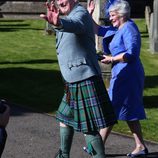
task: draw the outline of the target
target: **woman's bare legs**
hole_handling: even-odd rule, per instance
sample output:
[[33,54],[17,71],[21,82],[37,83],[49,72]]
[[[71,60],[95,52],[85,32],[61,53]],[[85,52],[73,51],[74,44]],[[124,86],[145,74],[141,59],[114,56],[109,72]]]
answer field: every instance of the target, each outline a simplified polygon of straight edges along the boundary
[[[131,131],[131,132],[133,135],[135,142],[136,147],[135,148],[132,152],[132,154],[135,154],[146,148],[143,138],[142,134],[141,125],[139,121],[140,120],[135,120],[137,121],[127,121],[127,123]],[[113,127],[114,126],[109,126],[111,127],[104,128],[100,130],[100,134],[102,138],[104,144],[105,144],[108,137],[111,132],[111,131]]]
[[104,145],[109,135],[110,134],[113,127],[114,126],[111,126],[104,128],[100,130],[100,134],[102,138]]
[[140,151],[145,149],[145,145],[142,134],[141,125],[139,121],[140,120],[135,120],[137,121],[127,121],[127,123],[133,135],[135,142],[136,146],[132,153],[133,154],[138,153]]

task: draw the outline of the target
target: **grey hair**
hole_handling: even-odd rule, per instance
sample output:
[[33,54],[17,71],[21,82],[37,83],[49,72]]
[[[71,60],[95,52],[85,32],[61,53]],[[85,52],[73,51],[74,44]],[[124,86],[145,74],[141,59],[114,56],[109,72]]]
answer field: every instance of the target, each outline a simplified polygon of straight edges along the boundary
[[127,19],[131,18],[130,17],[130,15],[131,9],[129,3],[125,0],[117,0],[112,4],[111,4],[109,8],[109,12],[113,11],[117,11],[119,15],[125,17]]

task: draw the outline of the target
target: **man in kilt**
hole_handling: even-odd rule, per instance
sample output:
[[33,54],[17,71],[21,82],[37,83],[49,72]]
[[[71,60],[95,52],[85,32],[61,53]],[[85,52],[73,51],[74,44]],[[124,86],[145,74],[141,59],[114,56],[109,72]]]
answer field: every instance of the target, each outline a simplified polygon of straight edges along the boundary
[[113,125],[117,122],[112,107],[111,103],[101,76],[101,72],[100,68],[98,64],[95,46],[95,39],[93,29],[93,22],[91,17],[88,12],[84,7],[79,4],[78,0],[54,0],[50,3],[46,3],[47,9],[47,15],[41,14],[40,16],[49,22],[54,30],[56,31],[56,35],[57,39],[56,43],[57,55],[60,68],[65,84],[65,90],[64,95],[56,115],[57,120],[60,122],[60,131],[61,143],[59,153],[54,157],[59,158],[69,158],[70,152],[74,131],[82,132],[85,136],[88,151],[92,156],[94,158],[106,158],[105,154],[104,147],[101,137],[98,131],[103,128],[108,127]]

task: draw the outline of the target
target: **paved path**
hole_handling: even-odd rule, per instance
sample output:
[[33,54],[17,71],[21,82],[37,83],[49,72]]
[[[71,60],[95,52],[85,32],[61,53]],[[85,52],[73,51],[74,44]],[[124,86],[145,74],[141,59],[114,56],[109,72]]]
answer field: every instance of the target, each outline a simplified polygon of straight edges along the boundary
[[[47,115],[31,111],[23,108],[17,107],[12,107],[12,111],[10,121],[7,127],[8,137],[5,149],[2,158],[53,158],[53,156],[58,149],[59,145],[59,128],[55,118]],[[107,158],[126,158],[126,153],[132,151],[134,144],[133,140],[129,137],[124,136],[114,133],[112,133],[108,139],[105,149],[106,149]],[[82,149],[83,145],[85,145],[84,136],[80,133],[75,133],[74,137],[73,144],[71,151],[71,158],[90,158]],[[151,158],[158,158],[158,144],[147,142],[148,150],[149,148],[150,153],[148,157]]]

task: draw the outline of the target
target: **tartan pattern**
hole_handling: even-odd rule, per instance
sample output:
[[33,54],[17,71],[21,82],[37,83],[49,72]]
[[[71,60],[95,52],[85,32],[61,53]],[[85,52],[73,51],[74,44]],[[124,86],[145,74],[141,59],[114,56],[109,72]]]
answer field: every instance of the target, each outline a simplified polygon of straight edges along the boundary
[[[57,120],[64,123],[65,124],[71,126],[77,131],[84,132],[95,131],[100,129],[114,124],[117,122],[114,113],[110,100],[103,81],[101,77],[95,76],[83,81],[75,83],[66,83],[69,89],[69,94],[65,92],[63,98],[56,115]],[[67,95],[69,95],[70,99],[68,102],[67,98]]]

